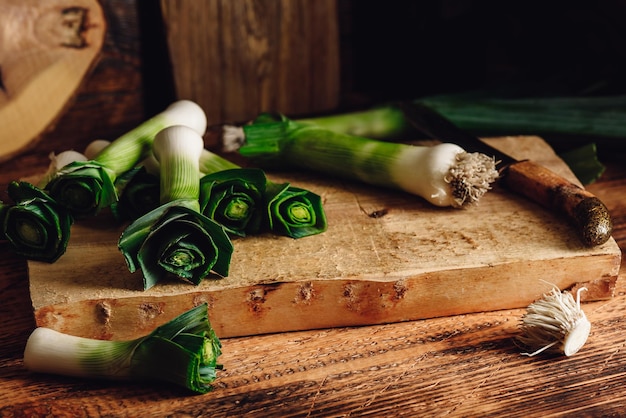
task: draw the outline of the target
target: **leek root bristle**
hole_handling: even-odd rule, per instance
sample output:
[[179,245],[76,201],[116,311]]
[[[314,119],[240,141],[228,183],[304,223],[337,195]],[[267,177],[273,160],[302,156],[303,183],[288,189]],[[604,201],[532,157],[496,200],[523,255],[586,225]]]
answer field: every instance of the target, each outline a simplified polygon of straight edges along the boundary
[[481,153],[471,153],[463,152],[456,155],[456,164],[451,167],[449,173],[444,179],[451,186],[454,203],[453,206],[460,207],[467,203],[473,203],[478,201],[487,191],[491,189],[491,185],[499,176],[496,166],[497,162],[493,158]]

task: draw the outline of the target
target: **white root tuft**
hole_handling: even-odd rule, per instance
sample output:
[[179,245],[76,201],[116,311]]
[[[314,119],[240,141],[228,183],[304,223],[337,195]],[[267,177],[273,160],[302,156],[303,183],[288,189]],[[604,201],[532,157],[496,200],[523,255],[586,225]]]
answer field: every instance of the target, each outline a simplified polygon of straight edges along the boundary
[[245,141],[245,134],[243,128],[241,127],[229,125],[223,125],[222,148],[223,152],[236,152],[244,145]]
[[491,184],[500,176],[496,168],[497,163],[494,158],[480,153],[474,153],[462,152],[456,155],[456,161],[444,179],[452,187],[453,203],[453,207],[460,207],[468,203],[475,203],[491,188]]
[[580,305],[580,293],[587,288],[579,288],[576,301],[570,292],[562,292],[554,286],[550,293],[546,294],[539,300],[528,306],[526,314],[522,318],[520,327],[522,331],[522,335],[518,337],[519,342],[525,346],[536,351],[529,353],[522,353],[523,355],[534,356],[547,350],[559,351],[567,356],[571,356],[580,350],[587,340],[591,326]]

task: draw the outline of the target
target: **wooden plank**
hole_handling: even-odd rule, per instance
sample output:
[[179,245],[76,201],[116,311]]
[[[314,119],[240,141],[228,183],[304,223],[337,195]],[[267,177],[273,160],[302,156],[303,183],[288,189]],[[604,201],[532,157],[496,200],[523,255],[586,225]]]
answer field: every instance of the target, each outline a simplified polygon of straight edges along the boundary
[[[612,297],[622,254],[613,239],[601,246],[590,249],[582,246],[571,226],[536,205],[497,187],[489,193],[476,205],[463,210],[436,208],[413,196],[310,175],[275,175],[273,180],[286,180],[319,193],[324,199],[329,225],[327,233],[298,240],[267,235],[236,239],[230,277],[223,279],[207,279],[197,287],[175,280],[145,291],[139,290],[141,276],[128,272],[115,244],[123,227],[103,217],[75,225],[67,253],[53,265],[29,261],[30,291],[37,324],[73,334],[102,338],[121,339],[136,337],[199,303],[208,302],[212,322],[221,337],[225,337],[342,326],[386,323],[466,313],[524,307],[550,288],[546,281],[565,289],[585,285],[590,290],[582,294],[588,301]],[[506,137],[488,141],[518,158],[530,158],[575,181],[567,167],[539,137]]]
[[339,32],[336,0],[319,0],[314,2],[282,0],[212,0],[206,1],[180,0],[176,1],[161,1],[177,96],[196,101],[205,109],[210,124],[248,121],[264,111],[280,111],[288,115],[308,114],[333,110],[338,106],[340,90]]

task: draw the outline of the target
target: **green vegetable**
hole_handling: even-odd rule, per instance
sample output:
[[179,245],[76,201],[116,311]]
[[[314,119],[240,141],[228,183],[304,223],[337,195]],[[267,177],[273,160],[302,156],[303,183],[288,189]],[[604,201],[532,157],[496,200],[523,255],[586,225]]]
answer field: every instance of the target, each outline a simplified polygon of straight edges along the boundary
[[153,150],[160,167],[160,206],[137,219],[124,230],[118,242],[118,247],[124,256],[130,271],[143,270],[143,289],[148,289],[164,278],[171,274],[197,285],[212,271],[221,276],[227,276],[233,249],[232,243],[223,227],[200,213],[199,192],[199,159],[204,146],[202,138],[196,131],[185,126],[172,126],[160,131],[154,139]]
[[[539,135],[555,148],[571,149],[573,143],[582,148],[588,145],[591,139],[606,155],[611,151],[622,152],[623,146],[620,140],[626,137],[626,99],[626,95],[578,97],[519,97],[519,94],[497,92],[474,92],[426,97],[415,100],[440,113],[462,129],[481,136],[526,135]],[[336,132],[387,140],[400,137],[405,138],[414,137],[420,133],[407,123],[400,108],[393,103],[368,110],[296,120],[300,123],[312,124]],[[604,167],[597,162],[596,152],[587,147],[585,153],[576,155],[576,160],[570,167],[585,185],[595,181],[604,171]],[[245,139],[240,136],[239,144]]]
[[361,181],[374,185],[402,190],[422,197],[435,205],[459,207],[477,200],[490,189],[490,185],[498,176],[493,158],[477,153],[468,153],[456,145],[447,143],[429,147],[387,142],[334,132],[311,125],[298,123],[282,117],[272,122],[264,121],[242,126],[245,142],[239,149],[241,155],[252,158],[261,163],[281,165],[287,164],[292,167],[309,169],[328,174]]
[[117,197],[113,181],[115,176],[100,163],[93,161],[76,161],[65,166],[59,170],[49,183],[45,186],[45,190],[57,201],[69,210],[75,218],[80,219],[94,215],[101,209],[108,206],[117,200]]
[[128,220],[133,221],[159,206],[160,202],[159,177],[148,172],[144,166],[138,166],[119,176],[116,180],[115,185],[118,195],[118,200],[111,205],[112,214],[119,220]]
[[515,135],[526,134],[541,135],[551,133],[585,136],[598,136],[610,138],[626,138],[626,126],[623,122],[626,117],[626,96],[586,97],[538,97],[534,98],[480,97],[472,95],[429,97],[418,100],[445,116],[458,126],[469,131],[500,135]]
[[402,111],[399,107],[392,105],[374,107],[371,109],[333,115],[319,116],[320,117],[297,119],[296,121],[301,124],[311,124],[328,130],[358,136],[380,139],[387,139],[396,137],[400,137],[413,130],[411,126],[406,120]]
[[[206,215],[207,208],[230,207],[238,207],[239,218],[226,214],[226,210],[211,210],[208,215],[227,225],[232,229],[238,229],[250,233],[256,231],[259,222],[267,227],[272,233],[293,238],[300,238],[321,233],[327,230],[327,220],[320,196],[310,191],[293,186],[288,183],[277,184],[267,179],[260,169],[244,169],[229,161],[205,149],[200,159],[200,170],[204,173],[214,173],[205,175],[201,180],[201,200]],[[262,203],[259,199],[258,192],[262,192]],[[219,187],[212,186],[219,183]],[[212,205],[207,202],[213,200]],[[264,178],[265,184],[261,183]]]
[[287,236],[293,238],[300,238],[321,233],[327,229],[327,222],[323,208],[322,200],[320,196],[307,190],[292,186],[287,183],[282,184],[270,183],[267,188],[267,210],[269,226],[270,230],[277,234]]
[[64,334],[48,328],[36,328],[28,339],[24,354],[24,364],[30,371],[78,377],[120,380],[155,380],[168,382],[187,388],[196,393],[205,393],[211,390],[211,384],[217,377],[217,371],[223,367],[217,362],[221,352],[221,344],[209,322],[207,304],[202,304],[184,313],[156,329],[148,335],[134,340],[124,341],[112,341],[91,339]]
[[8,187],[9,197],[13,200],[14,204],[7,204],[0,202],[0,217],[2,225],[1,236],[10,243],[15,253],[32,260],[44,261],[51,263],[57,260],[65,252],[70,235],[70,231],[73,219],[67,210],[59,205],[56,201],[43,191],[28,182],[11,182]]
[[203,214],[219,223],[229,232],[235,235],[241,236],[258,233],[261,229],[263,222],[263,212],[265,192],[267,180],[263,171],[259,169],[249,168],[235,168],[233,169],[222,170],[203,176],[200,180],[200,209]]
[[172,104],[168,108],[112,142],[90,160],[73,162],[60,169],[45,186],[45,190],[49,193],[61,204],[67,207],[75,217],[82,218],[96,214],[100,210],[114,203],[118,197],[114,186],[117,176],[131,169],[150,153],[152,142],[156,133],[166,127],[174,125],[183,125],[190,126],[202,135],[206,129],[206,117],[202,109],[195,103],[186,100],[182,100]]

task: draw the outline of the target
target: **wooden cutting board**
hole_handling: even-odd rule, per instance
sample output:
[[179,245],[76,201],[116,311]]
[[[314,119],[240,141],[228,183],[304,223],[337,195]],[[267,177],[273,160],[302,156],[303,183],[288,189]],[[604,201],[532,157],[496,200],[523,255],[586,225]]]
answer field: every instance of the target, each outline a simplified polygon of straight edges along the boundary
[[[125,339],[140,336],[195,305],[208,302],[210,318],[220,338],[307,329],[386,323],[475,312],[525,307],[550,289],[550,283],[564,289],[589,288],[582,295],[586,301],[611,298],[620,266],[621,252],[613,239],[595,248],[583,248],[571,227],[553,214],[507,190],[495,187],[476,205],[463,210],[438,208],[410,195],[312,175],[287,174],[269,176],[275,180],[288,180],[323,196],[329,225],[326,233],[297,240],[270,235],[254,236],[234,240],[235,250],[228,279],[207,278],[198,287],[173,279],[142,292],[140,273],[129,274],[116,244],[123,227],[103,213],[93,220],[75,223],[67,253],[56,263],[29,262],[30,290],[37,325],[50,327],[66,333],[104,339]],[[544,141],[537,137],[505,137],[486,141],[519,159],[529,158],[574,181],[575,177]]]

